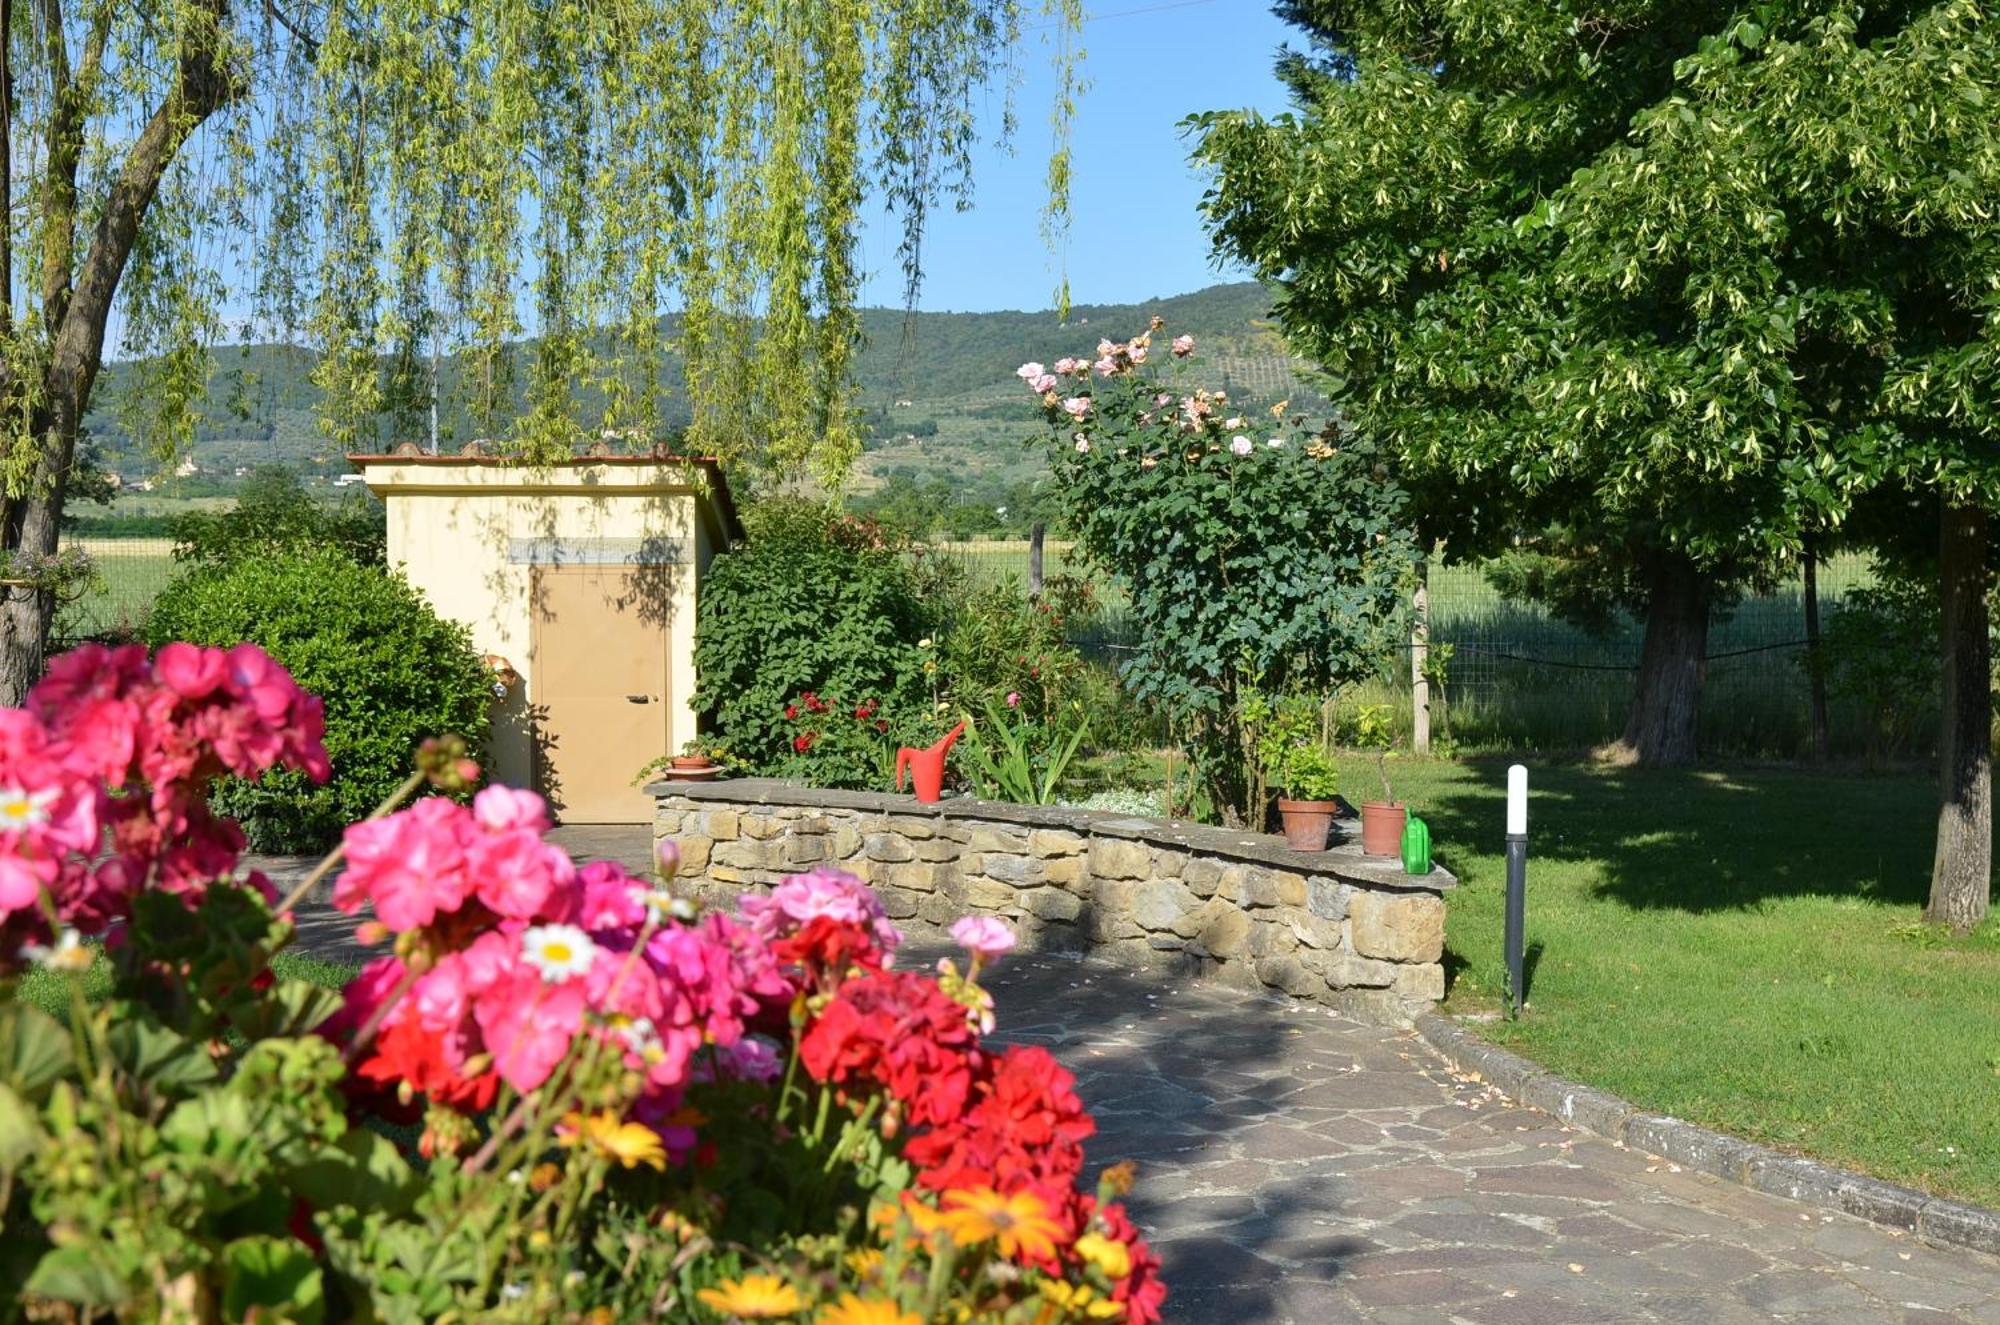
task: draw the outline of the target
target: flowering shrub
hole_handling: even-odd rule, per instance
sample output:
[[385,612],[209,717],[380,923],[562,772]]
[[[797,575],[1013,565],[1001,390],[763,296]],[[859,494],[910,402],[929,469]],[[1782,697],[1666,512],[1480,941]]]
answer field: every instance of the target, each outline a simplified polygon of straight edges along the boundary
[[[541,798],[503,787],[397,805],[425,783],[455,792],[478,776],[459,743],[429,744],[397,801],[347,830],[340,850],[285,900],[238,865],[242,835],[202,800],[218,773],[327,775],[319,706],[260,651],[171,645],[149,660],[141,649],[87,649],[58,660],[23,711],[0,711],[0,1318],[169,1322],[476,1319],[499,1322],[788,1319],[846,1325],[1159,1320],[1163,1291],[1156,1261],[1118,1203],[1131,1172],[1115,1165],[1093,1192],[1077,1190],[1092,1125],[1065,1070],[1043,1049],[987,1047],[995,1010],[979,976],[1013,944],[1000,921],[967,918],[954,931],[968,958],[927,975],[894,967],[900,937],[872,893],[849,875],[819,870],[742,901],[735,915],[704,911],[674,890],[671,843],[648,879],[603,861],[580,866],[549,842]],[[289,907],[344,860],[332,899],[382,951],[339,995],[275,977],[269,959],[293,939]],[[69,1025],[18,999],[14,979],[29,960],[70,972]],[[112,993],[93,1007],[83,989],[92,950],[78,935],[105,935]]]
[[1319,694],[1371,674],[1398,636],[1414,552],[1414,539],[1402,523],[1404,499],[1369,445],[1329,423],[1315,429],[1281,403],[1258,412],[1190,380],[1197,347],[1190,336],[1175,337],[1164,354],[1155,352],[1158,319],[1148,330],[1124,342],[1101,340],[1094,355],[1021,365],[1018,373],[1039,404],[1047,426],[1043,440],[1056,488],[1086,554],[1124,581],[1140,643],[1121,672],[1138,700],[1163,710],[1184,739],[1213,804],[1227,821],[1261,827],[1266,809],[1253,785],[1255,734],[1242,723],[1239,697],[1248,689]]
[[789,732],[789,753],[770,768],[775,774],[822,787],[884,790],[893,783],[896,750],[904,743],[928,744],[934,722],[911,717],[908,712],[893,714],[879,699],[868,697],[856,701],[831,697],[807,690],[791,698],[783,708],[785,730]]
[[[746,512],[751,538],[714,561],[702,583],[696,633],[697,704],[709,729],[740,758],[760,772],[794,776],[813,774],[792,760],[801,730],[784,714],[804,691],[842,699],[850,708],[872,698],[894,717],[927,711],[931,689],[916,642],[935,633],[938,597],[926,580],[933,565],[870,522],[836,515],[821,504],[776,498]],[[855,773],[822,759],[817,767],[830,776]],[[850,780],[829,785],[866,785]]]

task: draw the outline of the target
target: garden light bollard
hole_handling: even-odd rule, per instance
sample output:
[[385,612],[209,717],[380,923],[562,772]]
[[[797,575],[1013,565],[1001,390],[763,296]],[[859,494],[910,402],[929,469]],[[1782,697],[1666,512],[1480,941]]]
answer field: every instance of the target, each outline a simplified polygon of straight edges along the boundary
[[1517,1017],[1523,1000],[1524,984],[1524,954],[1523,950],[1527,845],[1527,804],[1528,774],[1525,766],[1517,764],[1508,769],[1506,821],[1506,880],[1504,946],[1507,985],[1506,992],[1507,1013],[1510,1019]]

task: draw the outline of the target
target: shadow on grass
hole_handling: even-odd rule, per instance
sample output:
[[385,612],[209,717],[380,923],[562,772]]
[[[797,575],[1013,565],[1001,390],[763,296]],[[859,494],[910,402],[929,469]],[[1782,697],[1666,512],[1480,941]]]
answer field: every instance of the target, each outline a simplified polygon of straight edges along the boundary
[[[1594,894],[1636,908],[1707,912],[1755,908],[1768,901],[1792,897],[1849,897],[1898,906],[1921,903],[1927,894],[1936,812],[1934,783],[1917,776],[1858,777],[1774,768],[1618,769],[1530,760],[1530,905],[1536,861],[1601,862],[1603,873]],[[1476,780],[1442,785],[1421,809],[1440,843],[1462,843],[1481,855],[1500,852],[1506,758],[1466,760]]]

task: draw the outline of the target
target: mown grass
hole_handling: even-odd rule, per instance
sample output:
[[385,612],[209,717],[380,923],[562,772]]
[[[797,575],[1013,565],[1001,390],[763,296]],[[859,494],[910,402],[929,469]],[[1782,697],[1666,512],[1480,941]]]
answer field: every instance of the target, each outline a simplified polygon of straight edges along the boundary
[[[1563,1074],[1617,1093],[1638,1105],[1953,1197],[2000,1205],[2000,923],[1958,939],[1919,924],[1931,860],[1936,793],[1929,778],[1836,776],[1759,767],[1702,771],[1615,771],[1577,764],[1531,761],[1531,840],[1528,882],[1529,1008],[1519,1022],[1482,1024],[1480,1032]],[[1504,760],[1400,760],[1389,765],[1397,793],[1431,824],[1437,854],[1462,880],[1448,899],[1448,1012],[1495,1011],[1502,985]],[[1374,760],[1354,755],[1341,763],[1350,799],[1375,794]]]
[[[303,980],[330,989],[341,989],[359,971],[359,966],[293,953],[281,953],[272,959],[272,970],[279,978]],[[56,1016],[67,1017],[71,998],[67,976],[40,969],[32,969],[23,976],[17,990],[20,998]],[[111,991],[111,970],[108,962],[100,955],[84,977],[84,994],[93,1003],[105,998]]]

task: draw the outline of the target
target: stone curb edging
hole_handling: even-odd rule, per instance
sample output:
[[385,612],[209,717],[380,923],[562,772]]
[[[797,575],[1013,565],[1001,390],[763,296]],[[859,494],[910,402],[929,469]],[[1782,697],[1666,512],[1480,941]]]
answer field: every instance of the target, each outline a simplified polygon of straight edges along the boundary
[[2000,1255],[2000,1211],[1949,1200],[1752,1143],[1668,1116],[1647,1113],[1615,1095],[1567,1080],[1516,1054],[1486,1042],[1463,1025],[1433,1012],[1415,1018],[1415,1032],[1457,1070],[1475,1073],[1509,1097],[1586,1132],[1694,1170],[1770,1194],[1835,1211],[1912,1234],[1925,1242]]

